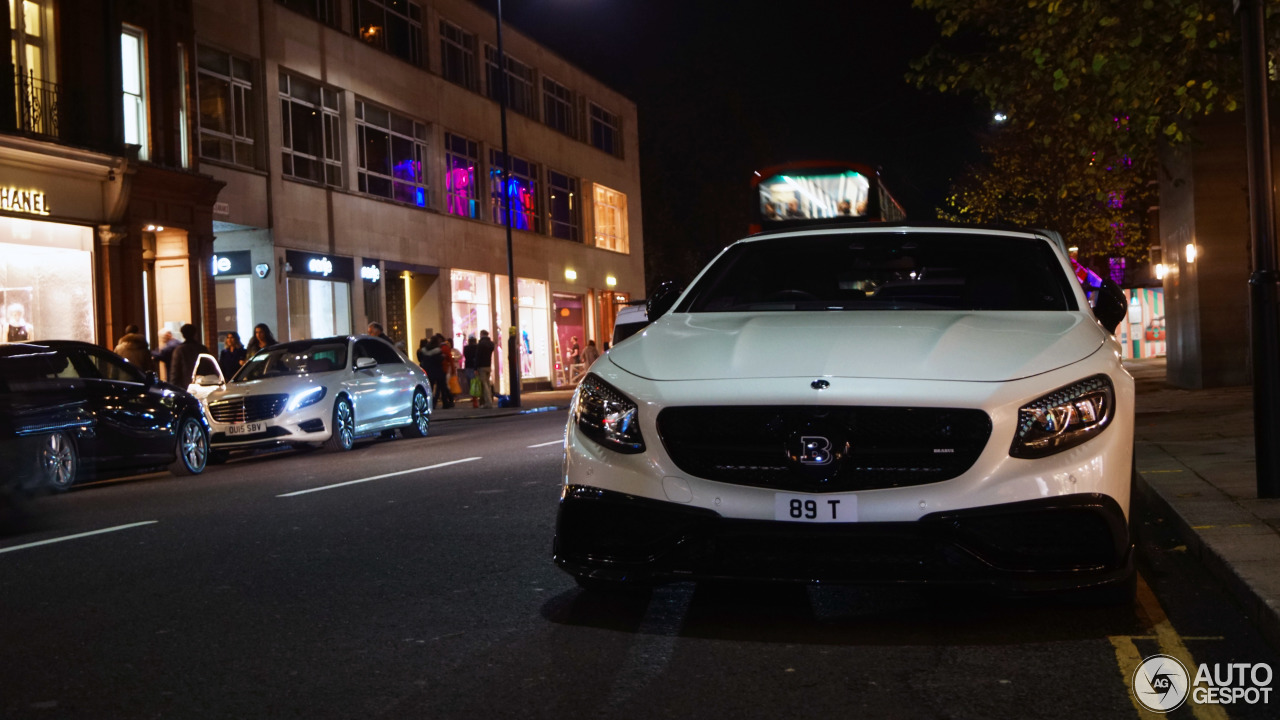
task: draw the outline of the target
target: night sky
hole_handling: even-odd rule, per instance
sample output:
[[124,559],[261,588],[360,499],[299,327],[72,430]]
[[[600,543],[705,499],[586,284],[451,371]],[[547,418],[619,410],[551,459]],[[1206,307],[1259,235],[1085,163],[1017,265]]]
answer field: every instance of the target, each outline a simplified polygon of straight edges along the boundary
[[923,54],[938,37],[931,18],[910,8],[910,0],[797,0],[768,4],[692,0],[504,0],[504,22],[561,55],[638,103],[647,277],[650,287],[662,279],[686,281],[714,252],[746,233],[751,201],[749,183],[754,170],[790,160],[843,159],[879,166],[888,186],[912,217],[932,219],[950,184],[976,156],[975,130],[990,116],[969,99],[916,90],[903,80],[910,60]]

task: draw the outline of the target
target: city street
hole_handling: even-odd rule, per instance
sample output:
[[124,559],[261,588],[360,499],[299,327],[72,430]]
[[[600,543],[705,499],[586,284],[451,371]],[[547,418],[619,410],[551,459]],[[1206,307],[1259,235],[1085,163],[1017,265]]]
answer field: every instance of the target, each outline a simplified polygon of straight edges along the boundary
[[[1126,683],[1140,658],[1161,652],[1195,663],[1264,662],[1280,668],[1277,656],[1168,529],[1168,521],[1138,508],[1141,578],[1135,607],[1099,608],[1052,600],[1013,600],[950,592],[887,588],[672,585],[635,598],[603,599],[585,595],[551,562],[564,411],[434,423],[428,438],[366,441],[347,454],[289,451],[238,458],[190,479],[161,474],[91,484],[32,504],[33,519],[19,532],[0,537],[0,716],[7,718],[753,718],[909,718],[1140,717]],[[1268,718],[1276,715],[1274,704],[1197,708],[1197,717]],[[1168,717],[1193,717],[1190,702]]]

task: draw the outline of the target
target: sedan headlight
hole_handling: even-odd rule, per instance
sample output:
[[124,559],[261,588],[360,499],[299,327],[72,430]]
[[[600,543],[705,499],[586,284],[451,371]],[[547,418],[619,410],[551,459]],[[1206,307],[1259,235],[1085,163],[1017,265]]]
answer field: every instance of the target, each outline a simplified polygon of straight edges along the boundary
[[314,386],[291,396],[286,408],[286,412],[292,412],[316,403],[323,399],[326,394],[326,386]]
[[595,375],[588,374],[578,388],[574,416],[579,430],[585,435],[605,447],[621,453],[633,454],[642,452],[645,448],[639,426],[637,405],[622,393]]
[[1114,387],[1106,375],[1097,375],[1057,390],[1020,408],[1016,435],[1010,450],[1010,456],[1021,458],[1041,458],[1080,445],[1098,434],[1109,424],[1114,414]]

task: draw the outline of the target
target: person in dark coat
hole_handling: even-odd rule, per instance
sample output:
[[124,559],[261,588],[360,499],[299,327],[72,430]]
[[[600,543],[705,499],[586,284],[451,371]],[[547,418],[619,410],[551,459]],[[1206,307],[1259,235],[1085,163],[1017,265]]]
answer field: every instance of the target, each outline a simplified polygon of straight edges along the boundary
[[422,339],[416,354],[419,364],[427,375],[432,391],[434,406],[443,405],[447,408],[452,406],[452,396],[448,389],[443,354],[438,335]]
[[208,354],[208,350],[198,339],[198,332],[194,324],[186,323],[179,329],[184,341],[173,350],[167,383],[186,390],[192,380],[200,354]]
[[268,325],[264,323],[260,323],[254,326],[254,336],[250,341],[246,348],[246,358],[250,358],[259,351],[277,343]]
[[481,330],[475,353],[476,361],[476,375],[481,381],[480,407],[492,407],[494,402],[491,372],[492,368],[492,361],[495,347],[493,342],[490,338],[487,330]]
[[224,346],[219,355],[219,365],[224,377],[228,379],[237,372],[247,357],[247,351],[241,341],[237,331],[229,331],[224,338]]

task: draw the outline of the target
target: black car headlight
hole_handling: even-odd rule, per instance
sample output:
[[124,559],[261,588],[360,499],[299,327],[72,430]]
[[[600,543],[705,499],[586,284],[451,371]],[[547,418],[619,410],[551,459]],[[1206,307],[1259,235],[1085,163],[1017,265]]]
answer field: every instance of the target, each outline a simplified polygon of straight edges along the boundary
[[1096,436],[1108,426],[1114,415],[1115,394],[1112,382],[1106,375],[1096,375],[1059,389],[1021,407],[1019,411],[1017,431],[1009,454],[1018,458],[1040,458],[1063,451],[1081,444]]
[[289,400],[286,408],[289,413],[316,403],[323,399],[326,394],[326,386],[314,386],[309,388],[291,396]]
[[637,404],[594,374],[588,374],[578,388],[574,416],[577,426],[582,433],[602,446],[621,453],[633,454],[643,452],[645,447],[639,426]]

